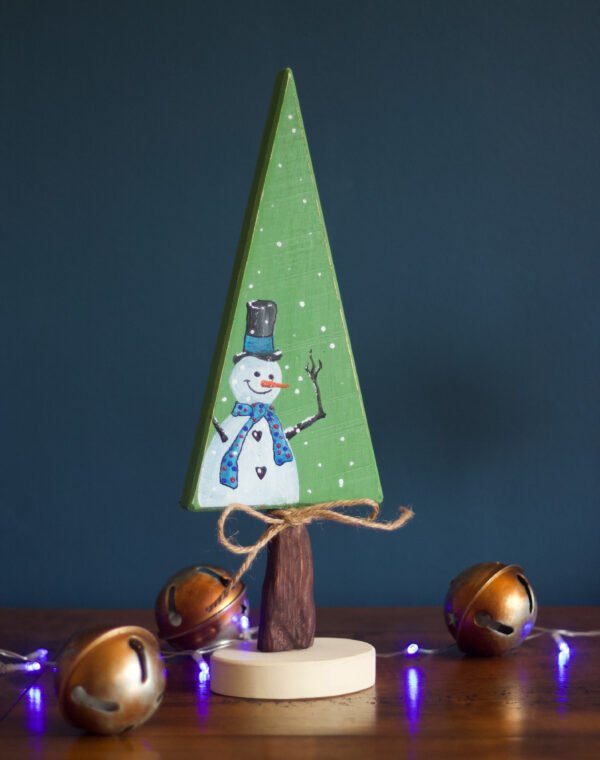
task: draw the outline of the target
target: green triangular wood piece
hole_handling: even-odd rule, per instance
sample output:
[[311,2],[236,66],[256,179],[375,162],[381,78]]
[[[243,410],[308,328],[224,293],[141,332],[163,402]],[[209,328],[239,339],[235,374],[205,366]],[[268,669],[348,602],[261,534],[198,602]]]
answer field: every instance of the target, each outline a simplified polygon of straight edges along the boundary
[[330,250],[294,81],[290,69],[278,76],[233,273],[229,293],[182,498],[183,505],[191,510],[222,508],[235,501],[258,507],[307,505],[330,500],[368,498],[381,502],[382,492]]

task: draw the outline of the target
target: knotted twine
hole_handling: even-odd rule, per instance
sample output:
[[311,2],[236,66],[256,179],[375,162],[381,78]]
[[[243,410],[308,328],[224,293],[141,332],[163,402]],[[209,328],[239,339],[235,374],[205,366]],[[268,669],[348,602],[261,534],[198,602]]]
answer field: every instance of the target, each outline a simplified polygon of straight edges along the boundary
[[[207,609],[209,613],[226,598],[232,587],[236,585],[248,570],[262,549],[276,536],[288,528],[303,525],[319,520],[324,520],[385,531],[392,531],[403,527],[414,515],[412,509],[400,506],[399,515],[395,520],[388,522],[375,522],[381,507],[376,501],[368,499],[354,499],[324,502],[301,508],[289,508],[263,512],[242,503],[230,503],[220,515],[217,525],[218,540],[220,544],[234,554],[247,555],[245,560],[219,596]],[[254,544],[243,546],[225,533],[225,525],[229,517],[236,512],[242,512],[255,518],[268,525],[266,529]],[[347,514],[336,510],[363,505],[370,508],[370,514],[364,517]]]

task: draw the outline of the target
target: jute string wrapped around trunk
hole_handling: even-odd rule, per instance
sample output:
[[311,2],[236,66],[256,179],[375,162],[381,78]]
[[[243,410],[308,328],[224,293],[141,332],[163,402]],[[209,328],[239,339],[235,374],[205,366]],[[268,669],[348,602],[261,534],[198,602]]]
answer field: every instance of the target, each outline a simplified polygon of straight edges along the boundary
[[[375,522],[380,510],[380,505],[372,499],[355,499],[324,502],[301,508],[289,508],[263,512],[244,504],[234,503],[228,505],[220,515],[217,527],[219,543],[231,552],[240,555],[246,555],[246,559],[220,595],[207,609],[210,612],[224,600],[233,586],[240,580],[250,567],[261,550],[277,535],[288,528],[300,525],[305,525],[318,520],[326,520],[351,525],[386,531],[392,531],[403,527],[414,515],[412,509],[401,506],[399,516],[391,522]],[[267,528],[254,544],[246,546],[241,545],[225,534],[225,525],[229,517],[236,512],[241,512],[251,516],[267,524]],[[347,514],[336,510],[364,505],[370,508],[370,514],[364,517]]]

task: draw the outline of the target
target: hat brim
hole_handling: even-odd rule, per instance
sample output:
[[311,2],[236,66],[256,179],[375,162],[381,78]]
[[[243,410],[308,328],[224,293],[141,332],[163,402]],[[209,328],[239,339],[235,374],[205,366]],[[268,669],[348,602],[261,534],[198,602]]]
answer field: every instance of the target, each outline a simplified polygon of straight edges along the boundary
[[279,351],[264,353],[243,351],[233,356],[233,360],[234,364],[238,363],[242,359],[248,357],[254,357],[266,361],[279,361],[282,357],[282,353],[283,352]]

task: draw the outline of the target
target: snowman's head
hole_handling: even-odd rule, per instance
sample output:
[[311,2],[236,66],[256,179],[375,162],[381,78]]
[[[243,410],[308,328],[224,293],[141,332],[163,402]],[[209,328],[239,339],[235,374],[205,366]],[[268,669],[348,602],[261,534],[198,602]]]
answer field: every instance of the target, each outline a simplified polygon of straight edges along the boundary
[[270,405],[278,395],[282,387],[287,389],[288,385],[281,382],[282,376],[281,370],[277,362],[264,360],[254,356],[246,356],[235,364],[230,376],[229,383],[235,398],[238,402],[251,404],[261,402]]

